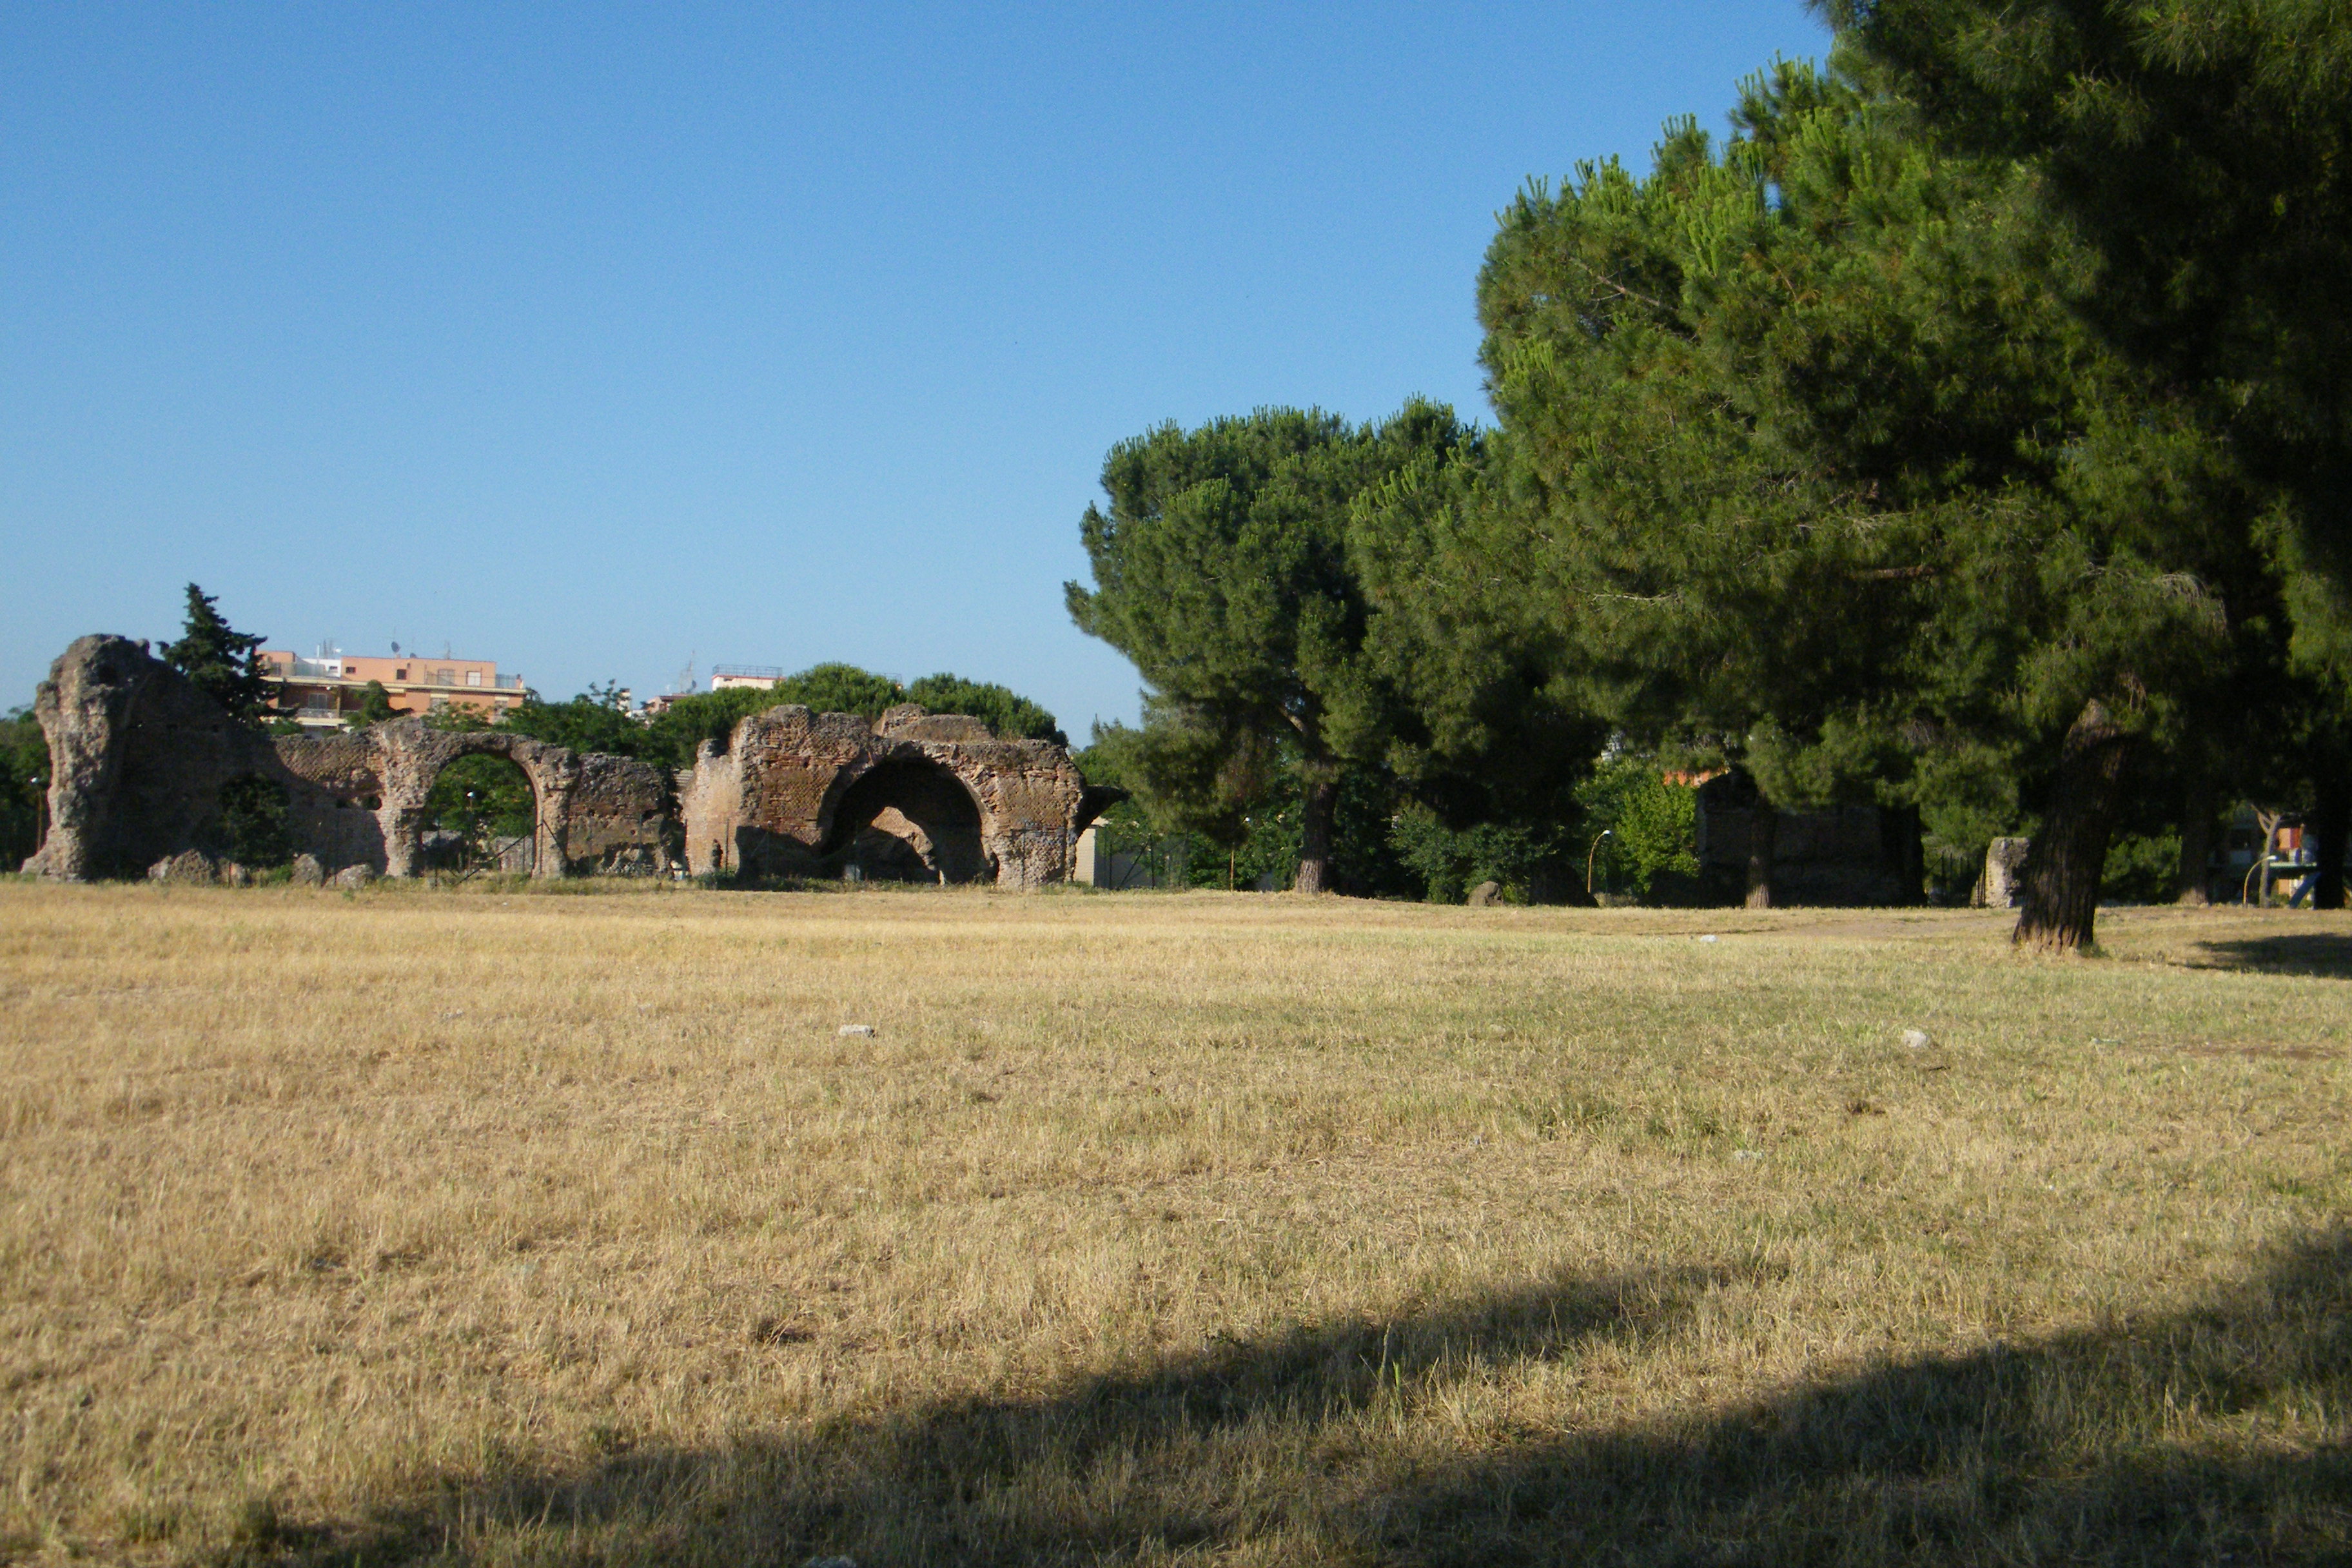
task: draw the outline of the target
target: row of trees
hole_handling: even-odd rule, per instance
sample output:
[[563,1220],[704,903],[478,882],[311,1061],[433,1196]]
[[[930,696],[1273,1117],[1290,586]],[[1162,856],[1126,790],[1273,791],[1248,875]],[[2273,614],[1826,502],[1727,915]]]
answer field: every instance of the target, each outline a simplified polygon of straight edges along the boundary
[[[1885,0],[1843,7],[1830,68],[1781,62],[1741,85],[1728,141],[1672,125],[1645,176],[1609,161],[1522,192],[1502,216],[1477,291],[1496,428],[1481,433],[1426,403],[1367,426],[1286,409],[1150,433],[1114,448],[1082,531],[1096,581],[1068,589],[1076,623],[1129,654],[1150,684],[1143,729],[1114,740],[1156,820],[1217,836],[1283,767],[1298,781],[1300,888],[1333,886],[1333,811],[1356,779],[1454,832],[1562,826],[1605,735],[1687,766],[1736,766],[1782,809],[1869,802],[1949,846],[2032,830],[2021,940],[2063,948],[2089,942],[2110,844],[2120,830],[2178,826],[2181,891],[2196,896],[2221,800],[2297,794],[2317,829],[2323,903],[2339,905],[2352,797],[2344,787],[2351,533],[2339,474],[2352,450],[2337,287],[2351,268],[2338,147],[2352,122],[2352,21],[2308,4],[2114,7],[2092,1]],[[1751,836],[1750,901],[1772,900],[1769,831]]]
[[[565,701],[548,702],[532,691],[497,721],[509,729],[580,751],[643,757],[673,767],[690,767],[700,742],[723,739],[742,717],[789,703],[876,719],[892,706],[912,701],[930,710],[978,717],[1000,736],[1067,742],[1050,711],[1009,689],[942,672],[906,683],[845,663],[825,663],[784,678],[772,689],[737,688],[679,696],[648,721],[632,713],[617,682],[594,686]],[[257,655],[267,637],[237,631],[219,612],[216,599],[190,583],[182,637],[163,647],[161,656],[242,723],[289,722],[278,713],[276,678]],[[362,726],[397,716],[385,689],[372,681],[352,722]],[[453,708],[433,721],[457,728],[488,724],[470,709]]]
[[[771,689],[732,688],[676,697],[648,721],[631,713],[617,684],[607,682],[561,702],[546,702],[532,692],[499,721],[509,729],[580,751],[640,757],[673,768],[689,768],[702,742],[724,740],[741,718],[788,703],[877,720],[890,707],[911,702],[934,711],[980,718],[999,737],[1067,742],[1051,712],[1007,688],[942,672],[906,683],[845,663],[827,663],[786,677]],[[452,714],[448,723],[483,722]]]

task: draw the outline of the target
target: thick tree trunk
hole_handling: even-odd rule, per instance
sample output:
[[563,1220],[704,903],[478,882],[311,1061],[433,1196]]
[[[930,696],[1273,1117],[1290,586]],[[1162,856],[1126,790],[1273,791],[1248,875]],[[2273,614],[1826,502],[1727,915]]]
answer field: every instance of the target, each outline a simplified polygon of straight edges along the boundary
[[2135,741],[2099,701],[2088,701],[2065,737],[2056,784],[2040,832],[2033,837],[2022,874],[2024,901],[2011,941],[2044,950],[2073,951],[2092,945],[2105,858],[2122,795],[2121,782]]
[[2175,879],[2175,901],[2181,906],[2203,906],[2209,903],[2209,867],[2216,807],[2213,785],[2210,775],[2200,771],[2192,774],[2185,786],[2180,827],[2180,853]]
[[1748,828],[1746,907],[1753,909],[1773,908],[1773,879],[1779,810],[1759,794],[1750,813]]
[[1306,792],[1301,828],[1300,858],[1295,889],[1302,893],[1319,893],[1329,889],[1330,832],[1339,788],[1337,780],[1309,782]]
[[2347,849],[2352,849],[2352,784],[2332,760],[2326,773],[2316,782],[2315,807],[2306,826],[2313,841],[2317,874],[2314,888],[2313,906],[2317,909],[2335,910],[2346,907],[2346,880],[2344,868]]

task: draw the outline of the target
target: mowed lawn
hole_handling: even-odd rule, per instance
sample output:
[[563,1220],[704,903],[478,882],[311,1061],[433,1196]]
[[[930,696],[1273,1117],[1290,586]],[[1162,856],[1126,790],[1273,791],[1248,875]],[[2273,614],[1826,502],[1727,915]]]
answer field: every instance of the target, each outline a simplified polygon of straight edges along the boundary
[[139,1562],[904,1563],[2338,1563],[2352,1552],[2351,918],[2284,912],[2109,912],[2097,960],[2021,959],[1989,913],[1474,910],[1270,896],[898,891],[756,896],[684,890],[0,888],[0,1557]]

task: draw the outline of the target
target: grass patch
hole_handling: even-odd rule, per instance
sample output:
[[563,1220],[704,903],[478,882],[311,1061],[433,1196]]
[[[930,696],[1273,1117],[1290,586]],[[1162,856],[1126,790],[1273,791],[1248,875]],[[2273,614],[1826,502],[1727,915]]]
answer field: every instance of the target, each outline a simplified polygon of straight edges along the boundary
[[2352,1271],[2344,1144],[2352,920],[2296,912],[2112,911],[2096,962],[2015,956],[2001,917],[1954,912],[1477,910],[1214,894],[1036,898],[969,889],[747,894],[646,884],[551,899],[521,887],[228,889],[8,884],[0,901],[0,1537],[11,1555],[201,1563],[857,1563],[2321,1562],[2352,1552]]

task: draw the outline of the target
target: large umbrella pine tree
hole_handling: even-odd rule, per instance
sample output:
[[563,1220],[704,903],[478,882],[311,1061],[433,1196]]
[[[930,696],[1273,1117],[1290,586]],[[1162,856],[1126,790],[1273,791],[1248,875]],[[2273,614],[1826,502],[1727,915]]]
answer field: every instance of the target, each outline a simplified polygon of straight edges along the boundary
[[1467,437],[1449,409],[1417,401],[1386,422],[1360,426],[1322,412],[1269,408],[1185,431],[1172,423],[1117,446],[1106,460],[1102,481],[1109,510],[1090,505],[1080,525],[1095,583],[1066,586],[1073,621],[1130,658],[1150,688],[1139,759],[1149,788],[1179,814],[1213,815],[1247,794],[1280,751],[1294,756],[1302,783],[1299,891],[1329,888],[1332,816],[1346,769],[1375,763],[1385,749],[1394,699],[1363,650],[1369,608],[1348,560],[1347,523],[1355,497],[1425,453],[1446,450]]
[[1749,842],[1748,901],[1773,901],[1772,810],[1878,794],[1902,783],[1883,755],[1915,703],[1919,631],[1951,520],[1889,492],[1902,465],[1872,447],[1916,423],[1917,388],[1902,376],[1901,314],[1848,239],[1847,206],[1859,182],[1884,203],[1916,197],[1916,173],[1898,157],[1854,159],[1854,95],[1802,67],[1751,84],[1739,136],[1717,157],[1709,138],[1688,122],[1671,130],[1645,179],[1612,162],[1586,167],[1559,193],[1531,186],[1506,214],[1480,280],[1486,362],[1503,426],[1493,445],[1494,482],[1522,520],[1517,553],[1593,703],[1637,740],[1714,752],[1754,774],[1766,795]]
[[2343,303],[2352,293],[2352,13],[2334,0],[1819,0],[1846,41],[1915,109],[1926,132],[1948,147],[2022,165],[2028,195],[2087,261],[2059,279],[2067,304],[2113,349],[2206,423],[2249,472],[2293,499],[2284,520],[2305,563],[2336,588],[2326,604],[2295,590],[2304,618],[2332,610],[2331,625],[2302,626],[2305,641],[2345,639],[2342,589],[2352,581],[2352,321]]
[[[1906,131],[1903,106],[1836,76],[1786,64],[1746,84],[1734,138],[1719,156],[1692,126],[1670,134],[1648,179],[1595,165],[1557,195],[1531,189],[1506,216],[1481,281],[1486,362],[1504,426],[1490,446],[1498,475],[1521,510],[1528,574],[1545,584],[1566,645],[1609,710],[1636,733],[1713,743],[1752,771],[1774,803],[1795,806],[1864,792],[1930,815],[2000,815],[2027,791],[2042,805],[2039,891],[2020,922],[2021,940],[2070,947],[2087,941],[2124,768],[2137,745],[2164,740],[2230,647],[2228,614],[2203,569],[2245,540],[2242,505],[2222,520],[2174,501],[2210,491],[2214,476],[2154,448],[2174,426],[2057,308],[2044,273],[2069,261],[2018,210],[2000,165],[1939,156]],[[1750,870],[1757,901],[1769,900],[1769,840]]]

